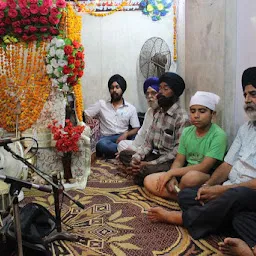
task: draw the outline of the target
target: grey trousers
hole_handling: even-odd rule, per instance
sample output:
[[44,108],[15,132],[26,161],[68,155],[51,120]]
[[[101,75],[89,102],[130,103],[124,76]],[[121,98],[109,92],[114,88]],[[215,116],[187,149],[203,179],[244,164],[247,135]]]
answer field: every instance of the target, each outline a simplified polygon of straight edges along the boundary
[[226,231],[234,233],[243,240],[251,247],[256,245],[256,190],[243,187],[228,189],[224,194],[217,198],[208,202],[203,207],[199,202],[195,200],[198,188],[188,188],[181,191],[178,195],[178,202],[183,212],[182,216],[184,225],[194,239],[199,239],[211,234]]

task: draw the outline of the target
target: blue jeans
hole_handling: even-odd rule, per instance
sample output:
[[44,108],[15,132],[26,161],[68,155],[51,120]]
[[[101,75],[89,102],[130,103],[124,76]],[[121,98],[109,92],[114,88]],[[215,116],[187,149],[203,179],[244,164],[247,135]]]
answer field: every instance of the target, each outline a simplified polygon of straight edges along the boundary
[[[116,140],[123,134],[115,134],[117,135],[105,136],[101,136],[100,139],[96,145],[96,150],[97,156],[103,156],[110,159],[111,158],[115,158],[115,153],[117,153],[117,145]],[[134,139],[135,137],[136,136],[132,136],[127,139]]]

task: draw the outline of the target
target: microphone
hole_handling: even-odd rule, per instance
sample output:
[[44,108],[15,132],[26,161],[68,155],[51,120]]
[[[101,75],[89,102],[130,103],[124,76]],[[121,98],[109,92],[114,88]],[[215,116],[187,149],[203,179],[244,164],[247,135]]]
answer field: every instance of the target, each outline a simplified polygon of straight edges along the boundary
[[11,138],[0,140],[0,147],[3,146],[7,145],[8,144],[23,140],[26,138],[22,137],[20,138]]
[[46,192],[52,192],[52,187],[50,186],[44,185],[40,185],[32,183],[18,179],[9,176],[3,175],[0,174],[0,180],[2,180],[7,183],[11,184],[13,183],[17,183],[22,187],[28,188],[29,189],[34,188],[41,191]]

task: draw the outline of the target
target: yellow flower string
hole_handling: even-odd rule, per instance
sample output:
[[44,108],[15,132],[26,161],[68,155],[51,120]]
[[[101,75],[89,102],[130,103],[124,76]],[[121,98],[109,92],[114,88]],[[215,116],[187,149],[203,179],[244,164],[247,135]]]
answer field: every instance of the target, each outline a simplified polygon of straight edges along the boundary
[[78,0],[74,0],[75,3],[78,8],[78,11],[81,12],[87,13],[93,16],[100,17],[104,17],[113,14],[118,11],[121,11],[125,5],[126,6],[128,4],[127,1],[124,1],[118,6],[113,10],[108,12],[96,12],[94,9],[96,8],[91,9],[87,7],[89,7],[93,5],[94,4],[91,4],[79,3]]
[[[82,21],[82,17],[75,12],[73,4],[67,3],[67,14],[66,14],[64,23],[66,24],[66,37],[70,38],[73,41],[77,41],[81,43],[81,39]],[[83,104],[82,87],[80,79],[77,84],[73,86],[73,90],[75,95],[76,103],[76,111],[77,117],[79,121],[82,121],[83,108]]]
[[176,61],[177,61],[177,11],[176,4],[174,1],[173,8],[173,49],[174,47],[173,60]]
[[37,120],[48,97],[51,89],[51,85],[45,68],[44,58],[42,56],[46,56],[46,43],[41,42],[38,48],[35,42],[29,42],[28,45],[24,43],[11,44],[7,46],[6,51],[0,46],[0,79],[1,83],[0,92],[0,104],[1,108],[0,115],[0,127],[1,127],[10,132],[15,131],[16,125],[16,118],[15,111],[18,100],[21,106],[21,113],[19,117],[19,131],[23,131],[31,127],[33,123]]

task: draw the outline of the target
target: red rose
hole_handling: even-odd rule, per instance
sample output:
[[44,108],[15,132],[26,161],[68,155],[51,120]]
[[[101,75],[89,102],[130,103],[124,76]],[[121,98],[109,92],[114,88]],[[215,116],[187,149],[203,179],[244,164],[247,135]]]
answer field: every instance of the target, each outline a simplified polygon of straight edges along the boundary
[[55,16],[50,16],[49,18],[49,22],[54,25],[56,25],[61,21]]
[[59,34],[59,30],[55,28],[50,27],[50,33],[53,35],[58,35]]
[[30,33],[34,33],[37,32],[37,28],[33,26],[29,26],[29,31]]
[[75,60],[76,59],[72,56],[69,56],[68,59],[68,64],[74,64]]
[[22,36],[22,39],[25,41],[27,41],[29,37],[25,34]]
[[43,5],[41,6],[48,7],[52,6],[52,0],[44,0],[43,3]]
[[45,33],[43,32],[47,32],[47,27],[41,27],[40,30],[40,32]]
[[66,3],[65,0],[57,0],[56,2],[56,6],[59,8],[65,8],[66,7]]
[[76,41],[73,41],[72,45],[73,45],[75,49],[78,49],[80,47],[80,43]]
[[25,18],[29,17],[31,13],[30,13],[29,9],[25,8],[21,8],[20,11],[22,16]]
[[59,12],[58,8],[54,7],[52,9],[51,7],[50,14],[56,16],[61,13]]
[[5,27],[5,23],[4,22],[0,22],[0,27]]
[[4,18],[5,14],[4,16],[4,11],[0,10],[0,19]]
[[7,6],[7,3],[6,2],[2,2],[1,0],[0,5],[0,10],[4,10]]
[[39,12],[39,8],[37,4],[30,4],[30,12],[33,14],[37,14]]
[[42,15],[47,15],[49,12],[49,8],[46,6],[40,6],[39,9],[39,13]]
[[48,24],[48,20],[47,17],[41,16],[40,15],[39,20],[40,23],[46,25],[44,24]]
[[9,7],[15,9],[16,7],[16,2],[13,0],[7,0],[6,2]]
[[21,22],[19,21],[14,21],[16,22],[12,22],[12,27],[15,28],[20,27],[21,26]]
[[76,57],[76,59],[83,59],[84,56],[82,52],[77,52]]
[[67,45],[64,47],[64,51],[66,55],[71,55],[73,51],[73,47],[69,45]]
[[11,20],[8,16],[5,20],[5,23],[9,25],[10,24],[13,22]]
[[38,17],[31,17],[31,21],[34,23],[38,23],[39,19]]
[[9,17],[12,18],[16,18],[18,14],[17,10],[15,9],[10,8],[8,12]]
[[38,0],[30,0],[30,3],[33,4],[37,4],[38,2]]
[[34,35],[30,35],[32,36],[29,36],[28,40],[30,41],[34,41],[38,38]]
[[0,35],[5,35],[6,33],[6,29],[4,28],[0,28]]
[[18,5],[20,8],[24,8],[28,5],[27,4],[26,0],[18,0]]
[[65,65],[63,68],[63,72],[64,74],[68,74],[71,73],[71,69],[67,66]]
[[17,27],[18,28],[14,28],[14,33],[18,34],[22,34],[23,30],[21,28]]
[[79,78],[83,76],[83,71],[79,71],[78,74],[78,76]]
[[75,82],[76,78],[74,75],[67,78],[67,83],[71,83]]
[[75,67],[78,68],[79,67],[81,63],[80,60],[76,60],[75,63]]

